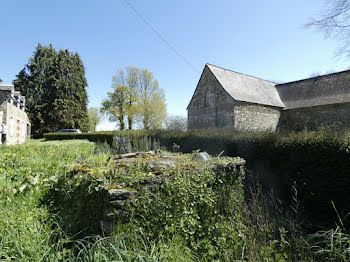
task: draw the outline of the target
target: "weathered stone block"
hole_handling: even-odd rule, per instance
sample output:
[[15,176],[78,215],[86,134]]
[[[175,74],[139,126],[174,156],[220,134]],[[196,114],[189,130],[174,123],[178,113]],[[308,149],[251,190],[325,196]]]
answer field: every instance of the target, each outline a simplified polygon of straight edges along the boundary
[[132,196],[136,196],[137,195],[137,191],[126,189],[110,189],[108,190],[108,194],[110,198],[110,199],[115,200],[125,200]]

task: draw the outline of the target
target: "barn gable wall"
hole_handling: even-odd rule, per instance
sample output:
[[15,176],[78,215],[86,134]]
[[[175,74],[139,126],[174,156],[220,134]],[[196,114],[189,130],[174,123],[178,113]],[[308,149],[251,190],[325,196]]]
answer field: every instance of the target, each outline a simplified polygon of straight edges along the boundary
[[[205,67],[194,94],[190,103],[188,107],[188,129],[202,128],[217,127],[234,127],[234,114],[233,110],[235,101],[222,87],[208,67]],[[208,93],[212,93],[212,104],[208,105],[206,102],[206,97]]]

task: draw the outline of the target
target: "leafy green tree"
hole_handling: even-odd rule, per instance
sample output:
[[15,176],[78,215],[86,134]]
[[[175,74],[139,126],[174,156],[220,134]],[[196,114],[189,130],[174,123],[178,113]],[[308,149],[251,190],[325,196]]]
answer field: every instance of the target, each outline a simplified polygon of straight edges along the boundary
[[127,107],[128,103],[127,102],[130,95],[130,90],[126,86],[120,85],[114,85],[114,90],[113,92],[109,92],[107,93],[108,97],[107,99],[103,100],[101,110],[101,112],[109,116],[109,120],[112,121],[117,121],[119,125],[120,130],[124,130],[125,128],[125,118],[127,114]]
[[99,123],[101,119],[100,112],[100,110],[99,109],[95,107],[92,107],[88,109],[88,112],[90,120],[91,125],[90,130],[91,131],[96,131],[96,127]]
[[116,75],[113,76],[112,80],[113,86],[123,86],[127,88],[128,88],[128,93],[126,98],[125,113],[126,117],[127,115],[128,129],[132,129],[137,113],[137,107],[136,105],[138,101],[138,79],[139,69],[136,67],[129,66],[124,69],[120,69],[118,70]]
[[26,104],[27,110],[32,126],[32,132],[34,137],[39,137],[46,132],[54,132],[63,128],[77,128],[83,131],[88,131],[90,124],[87,109],[87,105],[88,99],[86,90],[87,82],[85,76],[85,69],[81,60],[77,53],[72,53],[67,50],[59,50],[58,52],[51,46],[41,46],[39,43],[33,55],[25,66],[19,73],[14,81],[15,89],[22,92],[20,93],[26,96]]
[[145,130],[162,128],[166,118],[166,108],[164,91],[159,86],[158,81],[154,78],[153,74],[146,69],[142,70],[136,67],[129,66],[124,69],[119,69],[116,75],[113,76],[112,80],[112,84],[114,91],[108,93],[108,98],[103,101],[101,111],[109,116],[109,121],[118,121],[121,130],[125,129],[125,120],[127,119],[129,129],[132,129],[134,123],[140,123]]
[[167,117],[166,112],[165,97],[164,92],[159,86],[158,80],[154,79],[153,73],[148,71],[147,69],[143,69],[143,70],[139,72],[139,89],[138,110],[138,114],[145,130],[162,128],[165,121]]

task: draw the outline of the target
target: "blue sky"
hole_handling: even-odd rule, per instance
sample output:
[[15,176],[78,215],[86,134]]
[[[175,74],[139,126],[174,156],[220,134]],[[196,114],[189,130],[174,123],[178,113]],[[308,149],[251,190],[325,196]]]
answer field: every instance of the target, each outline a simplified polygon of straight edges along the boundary
[[[89,106],[99,107],[102,100],[111,89],[112,76],[118,69],[130,65],[149,69],[160,82],[160,87],[165,90],[168,115],[186,115],[186,107],[190,100],[205,63],[210,63],[239,72],[278,82],[285,82],[306,78],[315,73],[324,73],[343,70],[349,67],[348,58],[338,58],[334,55],[340,43],[323,37],[322,33],[304,29],[303,26],[309,17],[319,15],[325,1],[319,0],[264,0],[237,1],[229,0],[175,0],[128,0],[151,25],[197,69],[197,72],[189,66],[166,45],[145,24],[123,0],[50,0],[0,0],[0,78],[9,85],[33,53],[37,44],[47,45],[51,44],[56,48],[66,49],[80,54],[86,69],[86,75],[88,82]],[[109,129],[114,126],[104,121],[99,129]]]

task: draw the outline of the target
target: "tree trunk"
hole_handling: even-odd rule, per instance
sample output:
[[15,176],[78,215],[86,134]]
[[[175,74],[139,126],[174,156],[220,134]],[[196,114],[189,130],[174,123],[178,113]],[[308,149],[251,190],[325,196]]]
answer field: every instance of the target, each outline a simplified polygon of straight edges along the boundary
[[120,117],[122,118],[119,118],[120,126],[120,130],[124,130],[125,128],[124,117]]
[[149,130],[149,122],[147,117],[145,117],[143,121],[144,127],[145,130]]
[[130,116],[128,116],[128,129],[131,130],[132,130],[132,128],[133,118]]

